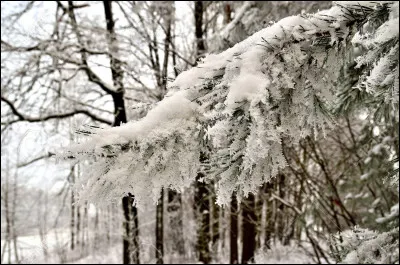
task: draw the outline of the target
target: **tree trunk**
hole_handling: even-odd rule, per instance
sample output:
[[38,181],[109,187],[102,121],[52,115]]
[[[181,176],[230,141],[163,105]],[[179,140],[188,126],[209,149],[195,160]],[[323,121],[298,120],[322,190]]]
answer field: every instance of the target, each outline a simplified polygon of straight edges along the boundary
[[[112,95],[114,106],[114,112],[115,118],[113,126],[119,126],[127,121],[125,106],[124,101],[123,72],[121,66],[121,62],[114,55],[118,54],[118,48],[116,36],[114,29],[114,24],[111,1],[103,1],[106,21],[107,33],[107,37],[110,55],[109,54],[113,84],[115,88],[115,92]],[[135,260],[138,264],[139,262],[138,239],[135,237],[138,236],[138,221],[137,210],[135,206],[133,206],[133,196],[125,196],[122,200],[122,206],[124,214],[124,221],[123,223],[125,235],[123,237],[123,264],[129,264]],[[133,251],[135,252],[132,258],[133,260],[129,259]],[[135,223],[135,228],[131,225]],[[132,236],[134,237],[132,241]]]
[[75,199],[74,190],[75,176],[74,167],[75,167],[74,165],[71,169],[70,176],[70,180],[69,178],[70,183],[71,197],[71,216],[70,225],[71,239],[70,246],[71,250],[74,250],[75,246]]
[[77,215],[76,218],[76,245],[79,246],[81,242],[80,241],[81,225],[81,221],[80,208],[78,205],[76,208]]
[[133,235],[132,230],[132,203],[133,203],[131,198],[127,196],[124,196],[122,200],[122,204],[124,216],[123,227],[124,227],[123,244],[123,264],[131,264],[131,261],[130,256],[132,244],[131,245],[131,240]]
[[86,242],[88,239],[87,235],[88,229],[88,212],[87,207],[88,209],[88,204],[86,201],[84,205],[84,210],[82,224],[82,240],[81,238],[82,245],[82,249],[83,247],[85,254],[86,252],[86,248],[87,242]]
[[210,231],[210,206],[209,195],[206,183],[198,181],[205,176],[203,173],[199,173],[196,177],[196,182],[195,201],[196,203],[195,208],[197,219],[198,228],[197,229],[197,249],[199,260],[205,264],[208,264],[211,260],[209,244],[211,238]]
[[219,229],[219,207],[216,203],[217,198],[215,189],[213,189],[212,198],[211,197],[212,209],[212,243],[215,248],[218,249],[216,245],[220,236]]
[[238,264],[238,213],[238,205],[237,201],[236,194],[232,194],[230,210],[230,264]]
[[262,221],[263,204],[264,200],[264,192],[263,187],[260,187],[259,191],[258,192],[255,205],[256,223],[256,246],[255,248],[257,249],[261,247],[261,243]]
[[180,194],[173,190],[169,189],[168,192],[168,205],[167,210],[169,219],[170,235],[170,239],[174,242],[171,246],[171,250],[176,253],[180,255],[185,255],[183,232],[183,222],[182,203],[181,194]]
[[265,227],[265,231],[264,246],[269,249],[270,249],[272,245],[272,238],[274,230],[273,213],[273,201],[269,199],[271,199],[271,194],[273,187],[273,183],[266,183],[264,187],[265,189],[264,191],[266,195],[266,201],[265,199],[266,207]]
[[231,4],[229,3],[225,3],[224,6],[224,24],[226,25],[231,22],[232,18],[231,20],[231,15],[232,11],[231,8]]
[[203,28],[202,30],[203,22],[203,2],[199,1],[195,1],[194,5],[195,27],[195,33],[196,41],[197,53],[196,51],[197,56],[196,61],[201,57],[203,56],[206,50],[205,48],[205,44],[203,36]]
[[247,198],[242,201],[242,229],[243,233],[242,246],[242,263],[245,264],[252,262],[255,253],[255,249],[256,241],[255,242],[256,234],[256,225],[255,202],[255,196],[250,193]]
[[156,248],[155,252],[156,260],[156,264],[163,264],[164,249],[163,246],[163,212],[164,208],[163,206],[164,196],[164,192],[165,191],[161,190],[161,195],[156,208]]
[[[81,239],[81,225],[82,227],[81,218],[81,208],[78,204],[76,207],[76,246],[78,246],[82,243],[80,241]],[[78,178],[79,180],[80,172],[79,164],[78,163],[75,167],[74,171],[75,177],[75,182]]]
[[[203,173],[199,172],[196,177],[195,200],[196,203],[195,208],[197,222],[198,226],[197,231],[197,251],[200,261],[206,264],[211,261],[211,257],[210,253],[209,244],[211,237],[210,232],[210,201],[208,189],[207,184],[203,182],[199,182],[199,180],[205,177]],[[196,46],[197,50],[196,54],[198,60],[205,52],[205,48],[203,36],[203,2],[199,1],[195,1],[194,6],[195,30]],[[200,156],[200,163],[204,163],[207,158],[205,153],[201,151]]]
[[[284,216],[284,212],[285,204],[280,201],[276,203],[278,203],[277,214],[277,231],[276,231],[278,238],[281,243],[284,243],[284,233],[285,227]],[[285,175],[281,174],[277,177],[279,177],[278,188],[278,193],[280,198],[284,199],[285,193]]]
[[98,246],[99,238],[99,210],[100,209],[96,208],[95,213],[95,219],[94,228],[95,232],[94,241],[94,249],[97,249],[99,245]]
[[[175,244],[171,244],[171,248],[172,252],[177,253],[182,257],[185,253],[183,231],[183,217],[182,202],[182,198],[181,194],[172,189],[168,189],[168,207],[167,205],[168,218],[169,228],[170,226],[169,240],[172,240]],[[165,42],[169,42],[171,46],[172,50],[171,54],[172,58],[173,67],[175,78],[178,76],[176,56],[175,39],[175,31],[176,25],[175,20],[169,20],[169,27],[167,27],[167,32]],[[175,14],[175,6],[173,2],[171,9],[172,9]],[[165,69],[163,73],[168,73]],[[171,36],[171,31],[174,33]],[[167,67],[169,65],[164,63]],[[165,74],[165,78],[167,77]]]
[[132,207],[132,212],[134,225],[133,232],[133,243],[134,251],[132,255],[132,262],[138,264],[140,263],[140,258],[139,239],[139,224],[137,208],[136,207]]

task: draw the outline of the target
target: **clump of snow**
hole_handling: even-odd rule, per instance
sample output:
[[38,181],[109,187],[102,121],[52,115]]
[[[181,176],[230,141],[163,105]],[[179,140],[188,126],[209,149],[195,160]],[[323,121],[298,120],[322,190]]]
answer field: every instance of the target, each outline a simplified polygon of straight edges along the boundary
[[348,230],[340,233],[341,238],[341,242],[334,243],[336,246],[341,248],[340,254],[341,258],[341,263],[350,264],[361,264],[359,263],[380,264],[395,263],[399,261],[399,250],[398,246],[399,242],[399,229],[398,227],[388,232],[379,233],[379,232],[356,227],[352,230]]
[[378,143],[380,144],[375,145],[371,150],[371,153],[377,155],[381,154],[381,151],[383,147],[382,144]]
[[261,72],[260,66],[265,52],[261,47],[255,47],[249,51],[245,53],[241,56],[240,73],[235,79],[233,79],[230,85],[230,89],[225,102],[229,109],[235,109],[238,105],[242,104],[244,100],[251,102],[257,98],[265,101],[267,89],[271,81]]
[[387,215],[384,217],[377,218],[376,221],[378,223],[385,223],[394,219],[398,218],[399,216],[399,203],[397,203],[397,204],[391,207],[391,211],[389,215]]
[[[180,91],[158,103],[154,108],[149,111],[145,117],[137,121],[132,121],[122,125],[122,126],[105,129],[94,130],[93,138],[91,142],[95,145],[95,148],[100,148],[106,145],[119,144],[125,143],[129,141],[133,141],[145,136],[152,132],[154,129],[158,129],[166,123],[170,122],[175,119],[180,119],[187,120],[195,116],[197,107],[198,107],[196,103],[192,102],[184,96],[186,94]],[[84,148],[89,148],[87,141]]]
[[351,193],[348,193],[345,197],[345,199],[351,199],[355,196]]
[[370,174],[369,173],[365,173],[367,174],[362,174],[364,175],[360,176],[360,180],[367,180],[369,178]]
[[399,14],[398,10],[399,6],[399,2],[386,2],[380,2],[380,5],[388,4],[390,9],[389,19],[386,21],[375,30],[373,26],[374,19],[364,24],[363,30],[355,34],[352,40],[353,45],[358,45],[364,48],[366,51],[355,59],[357,63],[357,67],[366,66],[370,68],[361,78],[362,82],[357,86],[379,99],[383,99],[385,103],[398,104],[399,85],[398,81],[399,77],[399,46],[398,42],[399,38]]

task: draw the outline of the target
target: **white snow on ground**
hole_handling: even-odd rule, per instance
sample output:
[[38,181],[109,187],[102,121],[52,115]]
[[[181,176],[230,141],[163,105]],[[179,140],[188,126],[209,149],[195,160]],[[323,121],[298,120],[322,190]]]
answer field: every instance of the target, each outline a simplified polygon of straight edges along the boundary
[[[49,253],[56,252],[63,249],[68,250],[69,248],[69,232],[66,230],[59,229],[61,230],[53,230],[48,233],[42,241],[39,235],[20,236],[17,240],[18,244],[18,255],[22,263],[26,263],[30,264],[41,263],[45,261],[43,248],[45,248]],[[2,250],[6,241],[3,238],[1,241],[1,248]],[[8,251],[4,255],[4,261],[8,261]],[[11,256],[11,261],[14,262],[14,253]]]

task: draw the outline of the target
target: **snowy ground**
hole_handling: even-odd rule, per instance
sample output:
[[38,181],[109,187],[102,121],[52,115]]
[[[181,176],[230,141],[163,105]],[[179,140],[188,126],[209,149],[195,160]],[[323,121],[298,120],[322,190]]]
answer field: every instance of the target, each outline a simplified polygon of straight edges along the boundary
[[[46,234],[43,241],[39,235],[20,236],[17,240],[18,248],[18,255],[20,259],[23,263],[37,263],[45,261],[44,254],[47,250],[47,253],[55,253],[59,252],[64,249],[68,249],[68,240],[69,233],[65,230],[53,230]],[[1,246],[3,252],[3,247],[6,242],[5,239],[1,239]],[[4,255],[4,261],[8,261],[8,250]],[[12,263],[15,260],[13,251],[11,254],[11,259]]]
[[[22,263],[27,264],[36,264],[40,263],[55,264],[61,263],[80,264],[92,264],[96,263],[107,264],[116,264],[121,263],[122,251],[120,244],[106,248],[99,248],[95,255],[82,252],[81,250],[73,251],[70,250],[70,246],[69,237],[70,235],[68,230],[63,230],[59,231],[53,230],[47,234],[44,241],[42,241],[39,235],[22,236],[18,238],[18,255]],[[5,253],[3,262],[8,263],[8,253]],[[13,264],[15,260],[13,252],[10,259]],[[5,243],[5,239],[2,239],[1,244],[2,250]],[[48,254],[46,258],[45,254],[45,250]]]
[[[41,263],[52,264],[66,263],[71,264],[121,264],[122,260],[122,247],[120,243],[116,242],[94,248],[90,247],[91,251],[83,251],[79,249],[71,251],[69,239],[70,237],[69,230],[64,229],[62,230],[54,230],[48,233],[43,243],[39,235],[22,236],[18,238],[18,244],[20,263],[27,264],[37,264]],[[306,264],[315,263],[310,256],[306,254],[304,250],[294,246],[285,246],[277,245],[270,250],[262,251],[257,251],[255,258],[255,263],[262,264],[288,264],[292,263],[299,264]],[[156,263],[153,256],[153,247],[145,240],[141,240],[141,263],[146,264]],[[165,263],[197,263],[192,257],[179,257],[171,255],[165,255],[164,260]],[[227,263],[228,255],[223,255],[226,257],[214,257],[214,263]],[[8,264],[8,253],[5,253],[3,261]],[[14,263],[14,256],[12,252],[11,262]],[[2,238],[1,245],[2,249],[5,242]],[[48,253],[46,257],[44,250]]]

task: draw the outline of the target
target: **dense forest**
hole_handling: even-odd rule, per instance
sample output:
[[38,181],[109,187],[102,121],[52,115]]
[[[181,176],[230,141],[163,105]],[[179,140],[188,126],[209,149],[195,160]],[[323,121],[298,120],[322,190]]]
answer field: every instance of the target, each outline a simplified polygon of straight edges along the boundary
[[242,1],[1,1],[1,263],[90,263],[149,264],[188,263],[273,264],[399,263],[399,3],[395,1]]

